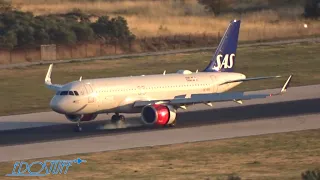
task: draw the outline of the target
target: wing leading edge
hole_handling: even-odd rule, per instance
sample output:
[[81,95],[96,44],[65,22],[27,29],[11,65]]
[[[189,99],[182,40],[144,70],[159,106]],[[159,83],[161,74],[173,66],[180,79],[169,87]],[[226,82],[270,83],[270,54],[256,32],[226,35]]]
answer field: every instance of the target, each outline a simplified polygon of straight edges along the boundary
[[268,76],[264,77],[257,77],[251,78],[241,79],[229,81],[224,82],[224,83],[218,85],[222,85],[236,82],[243,82],[250,81],[259,80],[270,79],[275,78],[279,78],[282,76]]
[[283,86],[280,92],[271,94],[264,93],[256,94],[248,94],[245,92],[239,92],[221,93],[199,94],[194,94],[189,98],[177,98],[166,100],[161,100],[141,101],[137,101],[134,103],[134,107],[141,107],[154,104],[164,104],[178,106],[182,106],[186,105],[204,103],[217,102],[230,101],[241,102],[242,104],[241,100],[244,100],[257,99],[280,95],[286,92],[287,88],[288,88],[291,81],[292,76],[291,74]]

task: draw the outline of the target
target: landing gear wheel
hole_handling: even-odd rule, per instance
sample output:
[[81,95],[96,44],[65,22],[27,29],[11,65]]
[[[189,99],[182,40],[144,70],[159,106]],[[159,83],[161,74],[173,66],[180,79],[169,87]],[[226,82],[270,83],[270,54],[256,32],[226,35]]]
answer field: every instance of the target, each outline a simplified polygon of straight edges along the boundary
[[125,117],[126,116],[121,115],[119,117],[119,121],[123,122],[124,124],[126,120]]
[[121,115],[120,115],[116,113],[116,114],[111,117],[111,122],[115,124],[124,123],[126,122],[125,116]]
[[116,123],[118,120],[119,119],[117,115],[113,115],[111,118],[111,122],[114,123]]

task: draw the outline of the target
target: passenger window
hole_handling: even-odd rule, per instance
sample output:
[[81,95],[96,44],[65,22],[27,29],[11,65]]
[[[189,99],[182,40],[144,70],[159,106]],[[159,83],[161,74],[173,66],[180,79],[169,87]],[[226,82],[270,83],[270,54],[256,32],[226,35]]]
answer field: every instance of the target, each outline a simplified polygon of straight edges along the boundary
[[56,95],[60,95],[61,92],[59,90],[56,94]]
[[77,91],[74,91],[74,93],[76,96],[80,96],[79,95]]
[[68,91],[63,91],[59,94],[62,95],[68,95]]
[[69,95],[74,95],[73,91],[69,91]]

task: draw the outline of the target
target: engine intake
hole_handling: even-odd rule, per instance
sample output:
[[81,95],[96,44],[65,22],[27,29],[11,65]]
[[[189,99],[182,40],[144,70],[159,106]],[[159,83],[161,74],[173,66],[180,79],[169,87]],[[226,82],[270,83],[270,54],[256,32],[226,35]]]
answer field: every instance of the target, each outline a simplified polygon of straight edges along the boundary
[[73,122],[86,121],[90,121],[94,120],[97,116],[97,114],[92,114],[76,115],[67,115],[69,114],[65,115],[67,119]]
[[176,109],[169,105],[169,106],[158,104],[154,104],[156,105],[152,105],[146,106],[142,109],[141,116],[142,121],[146,124],[152,124],[165,125],[174,123],[174,122],[176,118]]

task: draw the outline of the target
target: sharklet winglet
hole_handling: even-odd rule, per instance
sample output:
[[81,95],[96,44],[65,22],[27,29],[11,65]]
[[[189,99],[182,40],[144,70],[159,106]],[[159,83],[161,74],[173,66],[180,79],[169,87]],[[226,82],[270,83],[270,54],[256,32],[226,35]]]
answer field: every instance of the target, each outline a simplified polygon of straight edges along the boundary
[[51,82],[51,78],[52,68],[53,64],[50,64],[50,65],[47,72],[45,79],[45,82],[48,84],[53,84]]
[[45,79],[45,84],[47,87],[48,88],[52,90],[57,91],[62,87],[62,85],[54,84],[52,84],[51,80],[51,76],[53,65],[54,64],[50,64],[50,65],[47,72]]
[[288,88],[292,78],[292,76],[291,74],[283,86],[280,93],[282,93],[286,92],[287,88]]

